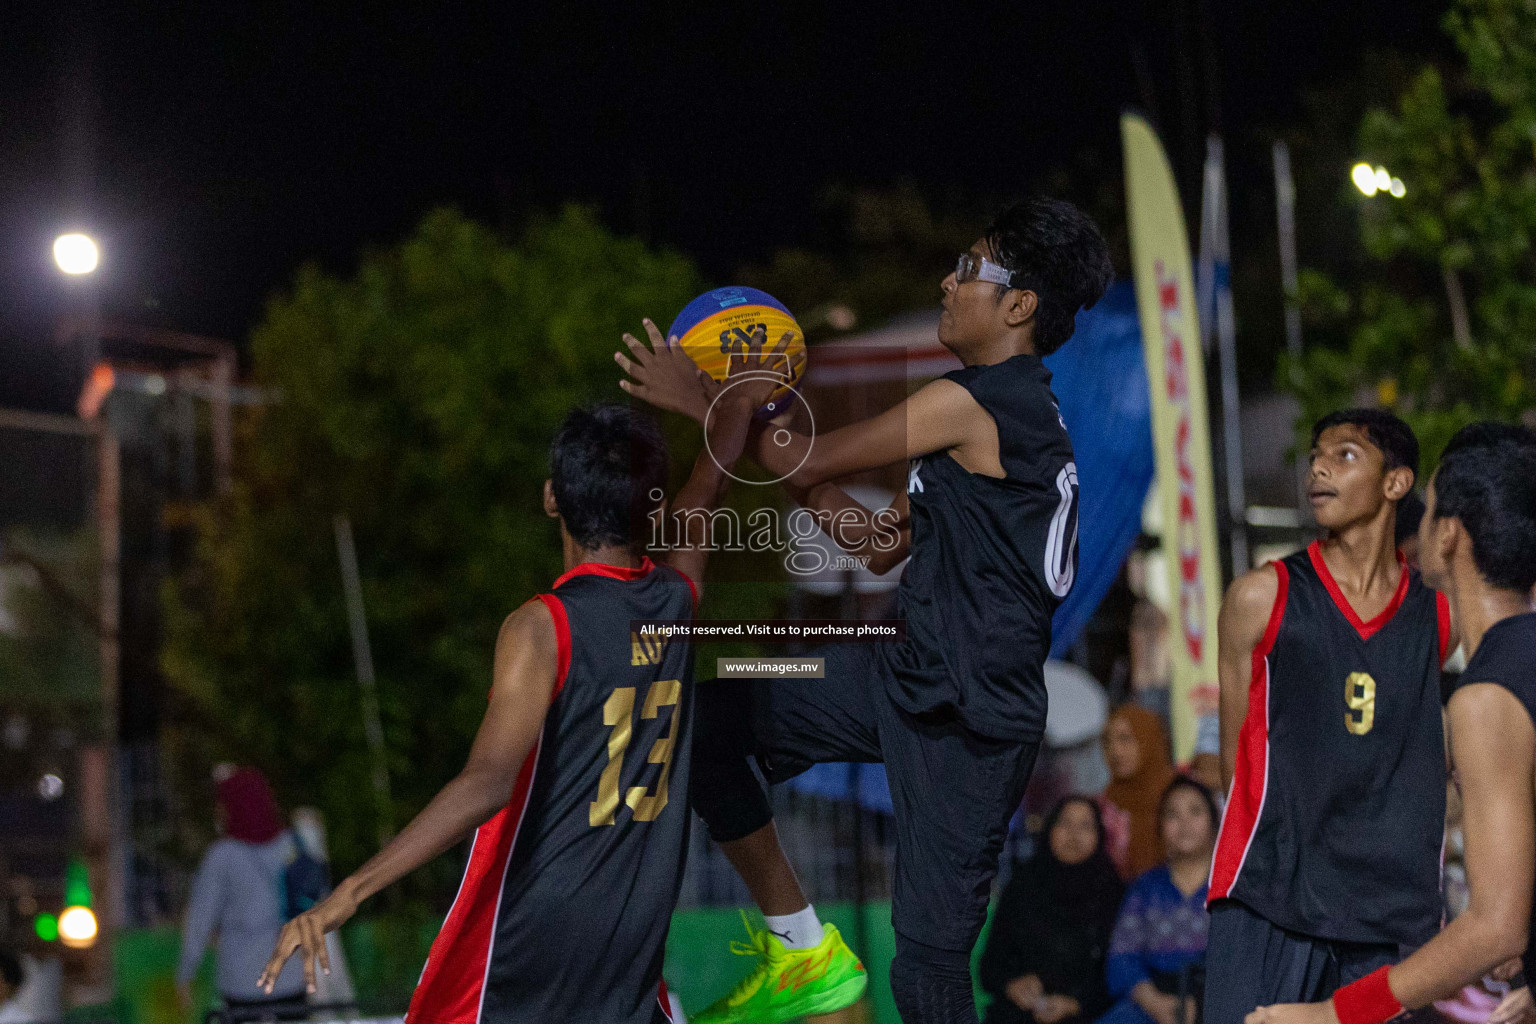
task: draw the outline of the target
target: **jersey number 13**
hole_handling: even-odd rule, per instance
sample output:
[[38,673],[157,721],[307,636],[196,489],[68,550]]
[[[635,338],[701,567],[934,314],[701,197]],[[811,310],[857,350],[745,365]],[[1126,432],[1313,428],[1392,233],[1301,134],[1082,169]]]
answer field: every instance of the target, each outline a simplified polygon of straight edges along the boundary
[[[648,756],[648,763],[662,765],[652,794],[642,785],[630,787],[624,795],[624,803],[632,810],[636,821],[654,821],[666,807],[668,800],[668,777],[679,725],[676,706],[681,693],[680,679],[654,680],[648,689],[642,709],[641,719],[656,719],[662,707],[672,706],[668,734],[654,742]],[[637,691],[635,686],[617,687],[603,705],[604,725],[611,728],[607,745],[608,761],[600,777],[597,798],[589,804],[589,825],[594,826],[613,825],[620,800],[620,781],[625,753],[633,734],[633,713]]]

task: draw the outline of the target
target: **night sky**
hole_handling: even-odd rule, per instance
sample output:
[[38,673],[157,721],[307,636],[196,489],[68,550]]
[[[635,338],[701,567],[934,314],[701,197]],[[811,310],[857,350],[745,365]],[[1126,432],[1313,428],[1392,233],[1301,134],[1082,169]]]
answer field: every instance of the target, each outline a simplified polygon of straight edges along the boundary
[[[907,178],[933,196],[1007,197],[1062,166],[1118,168],[1117,114],[1126,106],[1152,107],[1177,165],[1216,116],[1227,134],[1235,197],[1249,192],[1272,204],[1266,138],[1299,116],[1302,90],[1347,76],[1367,46],[1440,55],[1443,0],[1150,0],[939,4],[803,3],[716,5],[646,3],[355,4],[276,1],[195,5],[7,4],[0,65],[0,405],[67,408],[69,395],[45,341],[54,315],[88,297],[51,266],[50,241],[64,227],[87,228],[105,243],[95,285],[108,313],[243,341],[266,297],[308,259],[346,271],[361,246],[397,240],[431,206],[450,203],[495,224],[568,198],[596,204],[609,225],[680,247],[717,280],[784,243],[815,243],[824,227],[816,197],[828,183],[881,186]],[[1214,94],[1208,87],[1205,39],[1220,69]]]

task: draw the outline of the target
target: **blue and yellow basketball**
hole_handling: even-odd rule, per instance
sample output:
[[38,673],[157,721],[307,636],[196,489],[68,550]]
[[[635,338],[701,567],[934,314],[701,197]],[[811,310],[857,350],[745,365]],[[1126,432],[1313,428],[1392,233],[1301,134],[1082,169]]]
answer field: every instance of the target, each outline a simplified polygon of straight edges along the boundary
[[783,361],[769,360],[768,367],[787,375],[787,385],[774,393],[773,403],[787,395],[791,387],[799,384],[805,365],[805,344],[803,331],[785,306],[766,292],[750,287],[728,287],[711,290],[692,300],[677,316],[667,334],[699,367],[716,380],[724,380],[730,368],[732,355],[746,355],[754,331],[762,330],[765,338],[764,351],[771,353],[787,330],[795,334]]

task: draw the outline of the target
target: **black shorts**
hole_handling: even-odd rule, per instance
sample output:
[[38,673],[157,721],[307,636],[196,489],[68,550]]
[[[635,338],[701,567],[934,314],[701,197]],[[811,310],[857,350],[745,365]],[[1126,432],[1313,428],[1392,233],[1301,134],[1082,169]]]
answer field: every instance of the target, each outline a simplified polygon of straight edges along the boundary
[[1401,951],[1396,945],[1334,941],[1307,936],[1280,928],[1236,900],[1224,899],[1212,905],[1207,945],[1203,1024],[1241,1024],[1245,1016],[1257,1007],[1281,1003],[1312,1002],[1328,999],[1337,989],[1363,977],[1382,966],[1398,963]]
[[883,660],[872,644],[831,644],[810,654],[825,659],[825,679],[717,680],[697,687],[693,776],[694,804],[717,842],[742,838],[772,820],[766,799],[744,759],[752,754],[769,783],[779,783],[821,762],[885,763],[892,797],[896,830],[893,917],[895,930],[911,939],[946,950],[970,951],[984,923],[993,880],[1010,819],[1021,802],[1040,744],[984,737],[963,726],[949,710],[913,715],[890,700]]

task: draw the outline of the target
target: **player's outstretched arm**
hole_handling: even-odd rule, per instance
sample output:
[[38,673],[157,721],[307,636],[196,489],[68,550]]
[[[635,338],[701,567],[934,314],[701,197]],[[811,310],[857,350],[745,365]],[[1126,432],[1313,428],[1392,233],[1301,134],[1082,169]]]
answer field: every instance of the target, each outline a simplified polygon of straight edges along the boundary
[[[1474,684],[1459,688],[1449,704],[1453,751],[1463,796],[1467,875],[1470,888],[1469,907],[1429,942],[1385,974],[1388,998],[1411,1010],[1449,996],[1519,954],[1527,947],[1536,845],[1536,814],[1533,810],[1533,771],[1536,767],[1536,730],[1520,701],[1502,686]],[[1339,1001],[1356,1001],[1342,992],[1327,1002],[1262,1007],[1249,1014],[1245,1024],[1340,1024]],[[1375,1013],[1344,1013],[1351,1020],[1391,1015],[1390,1004]]]
[[653,321],[646,317],[642,323],[650,345],[627,333],[621,336],[630,354],[615,352],[615,361],[628,376],[618,383],[625,392],[658,408],[683,414],[701,424],[705,422],[709,409],[721,386],[700,369],[680,347],[667,341]]
[[963,386],[943,379],[930,382],[899,405],[877,416],[813,438],[773,424],[754,424],[748,454],[771,473],[784,477],[784,486],[794,501],[815,513],[823,530],[847,552],[870,555],[869,570],[879,575],[889,571],[906,558],[910,547],[909,501],[903,492],[887,508],[871,514],[860,502],[830,480],[947,449],[975,454],[977,463],[996,458],[996,429],[991,417]]
[[674,497],[666,513],[672,520],[671,529],[664,539],[666,545],[656,551],[656,561],[669,565],[693,582],[695,593],[702,597],[709,546],[710,512],[719,505],[728,489],[730,479],[708,450],[702,450],[696,457],[690,476]]
[[1253,652],[1263,638],[1278,594],[1278,575],[1274,567],[1267,565],[1237,577],[1229,587],[1223,601],[1218,622],[1218,657],[1219,713],[1221,760],[1224,787],[1230,787],[1234,776],[1238,741],[1242,726],[1248,714]]
[[[726,381],[730,386],[714,394],[702,420],[708,444],[698,454],[688,480],[675,496],[667,513],[674,522],[669,538],[677,538],[677,545],[669,548],[661,559],[693,581],[697,594],[702,594],[713,519],[709,514],[723,499],[730,481],[729,470],[740,460],[748,440],[752,418],[779,385],[783,377],[770,369],[787,349],[792,336],[786,332],[775,348],[765,353],[762,333],[754,334],[745,358],[734,360]],[[647,329],[655,330],[648,320]]]
[[786,476],[792,486],[807,489],[855,473],[896,463],[946,449],[983,448],[990,439],[994,459],[996,428],[991,417],[962,385],[941,378],[926,385],[898,405],[870,419],[812,437],[779,426],[755,424],[747,455],[775,476]]
[[384,849],[338,885],[328,898],[286,924],[257,984],[270,994],[284,964],[296,951],[302,954],[307,991],[315,992],[315,964],[330,972],[323,936],[349,919],[365,899],[444,852],[490,818],[508,802],[523,763],[537,740],[557,677],[557,643],[553,621],[543,601],[533,600],[523,605],[503,623],[496,646],[490,704],[473,743],[466,765]]

